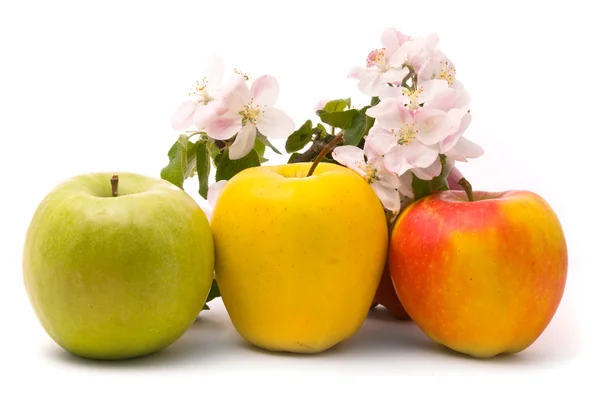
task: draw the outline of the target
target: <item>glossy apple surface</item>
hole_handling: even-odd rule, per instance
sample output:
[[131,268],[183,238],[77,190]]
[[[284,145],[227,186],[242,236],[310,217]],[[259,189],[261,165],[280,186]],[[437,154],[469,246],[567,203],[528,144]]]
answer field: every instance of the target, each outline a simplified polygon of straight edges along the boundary
[[527,348],[540,336],[552,319],[561,301],[565,286],[568,267],[567,245],[559,219],[548,203],[537,194],[526,191],[510,191],[499,193],[475,192],[475,202],[468,202],[463,191],[442,191],[415,202],[402,212],[393,229],[390,242],[389,263],[392,280],[404,308],[417,325],[433,340],[457,351],[479,357],[489,357],[502,353],[517,353]]
[[224,304],[237,331],[250,343],[269,350],[308,353],[321,352],[353,336],[366,318],[384,267],[388,245],[388,229],[384,211],[376,195],[364,179],[349,169],[330,163],[320,163],[312,177],[306,177],[311,163],[298,163],[276,166],[265,166],[247,169],[233,177],[224,187],[214,208],[211,222],[216,248],[216,277]]
[[119,173],[118,197],[112,197],[110,181],[112,174],[98,173],[73,177],[60,184],[47,195],[35,212],[27,232],[23,257],[24,283],[33,308],[43,327],[54,341],[67,350],[82,357],[105,359],[123,359],[147,354],[166,348],[182,335],[200,312],[211,286],[214,268],[214,247],[209,225],[205,215],[192,198],[177,187],[165,181],[130,173]]

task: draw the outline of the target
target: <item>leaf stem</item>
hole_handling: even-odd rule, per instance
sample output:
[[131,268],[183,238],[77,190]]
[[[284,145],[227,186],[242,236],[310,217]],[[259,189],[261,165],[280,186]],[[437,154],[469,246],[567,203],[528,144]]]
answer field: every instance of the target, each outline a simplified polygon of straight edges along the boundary
[[459,180],[458,180],[457,184],[461,186],[467,195],[469,202],[473,202],[474,200],[472,186],[469,181],[464,178],[464,177]]
[[119,180],[118,175],[113,175],[110,180],[112,191],[112,197],[117,197],[118,195],[118,186]]
[[310,168],[306,177],[310,177],[314,172],[316,168],[319,163],[328,153],[332,151],[335,146],[339,143],[343,141],[343,137],[344,131],[342,130],[323,148],[314,161]]

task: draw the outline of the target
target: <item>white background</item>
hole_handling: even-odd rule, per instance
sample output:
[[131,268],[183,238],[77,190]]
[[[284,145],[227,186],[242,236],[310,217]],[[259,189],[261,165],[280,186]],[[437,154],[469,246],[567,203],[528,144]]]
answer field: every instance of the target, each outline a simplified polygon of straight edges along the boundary
[[[286,399],[367,397],[396,399],[453,397],[496,399],[572,395],[574,389],[599,393],[591,384],[598,361],[598,213],[596,192],[598,183],[598,45],[599,31],[592,2],[474,1],[300,1],[296,2],[244,1],[104,1],[99,2],[31,1],[3,1],[0,6],[0,138],[1,162],[0,205],[0,345],[0,400],[15,400],[35,395],[51,399],[180,399],[183,395],[200,399],[226,399],[230,396]],[[357,95],[355,82],[345,77],[351,66],[362,64],[368,51],[380,46],[379,35],[388,26],[412,35],[440,34],[441,47],[457,66],[457,76],[471,93],[473,122],[465,136],[485,147],[486,155],[460,167],[478,190],[531,189],[547,199],[561,218],[569,246],[569,272],[564,299],[552,323],[536,343],[519,355],[482,361],[447,352],[433,345],[413,324],[396,323],[379,310],[369,317],[356,337],[333,351],[313,356],[283,356],[257,351],[245,345],[235,333],[219,301],[172,347],[151,357],[117,363],[98,363],[71,357],[54,344],[39,325],[26,298],[21,277],[21,254],[25,231],[37,204],[55,184],[73,175],[93,171],[132,171],[156,177],[167,161],[166,152],[178,134],[170,128],[170,115],[199,76],[206,58],[215,52],[224,58],[228,68],[236,67],[255,76],[267,73],[278,77],[281,92],[278,104],[299,124],[311,117],[314,104],[321,99]],[[194,182],[188,182],[185,188],[195,194]]]

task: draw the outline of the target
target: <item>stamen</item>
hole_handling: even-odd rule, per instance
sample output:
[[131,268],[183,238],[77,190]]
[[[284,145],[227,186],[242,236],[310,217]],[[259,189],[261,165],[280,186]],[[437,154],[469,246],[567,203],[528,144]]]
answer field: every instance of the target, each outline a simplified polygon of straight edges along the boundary
[[367,58],[367,67],[369,67],[377,65],[382,66],[385,62],[386,48],[382,48],[380,49],[376,49],[370,52]]
[[242,124],[251,123],[249,124],[256,125],[259,119],[264,115],[264,110],[262,110],[260,106],[254,104],[254,98],[252,98],[249,103],[244,106],[244,110],[239,113],[242,115]]
[[247,74],[242,72],[236,68],[234,68],[234,73],[235,73],[243,77],[246,81],[250,80],[250,76]]

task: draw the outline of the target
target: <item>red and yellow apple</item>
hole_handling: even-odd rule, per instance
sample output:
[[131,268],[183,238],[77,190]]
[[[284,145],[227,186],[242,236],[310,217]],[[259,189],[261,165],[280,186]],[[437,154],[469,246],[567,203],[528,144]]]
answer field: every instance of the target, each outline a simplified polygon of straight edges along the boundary
[[548,203],[541,196],[528,191],[474,192],[474,201],[469,201],[463,191],[448,190],[436,193],[414,202],[403,211],[394,225],[389,244],[389,267],[393,283],[402,304],[411,318],[431,339],[456,351],[482,358],[490,357],[503,353],[517,353],[529,347],[544,331],[553,317],[562,299],[566,281],[568,266],[567,244],[559,219]]

